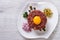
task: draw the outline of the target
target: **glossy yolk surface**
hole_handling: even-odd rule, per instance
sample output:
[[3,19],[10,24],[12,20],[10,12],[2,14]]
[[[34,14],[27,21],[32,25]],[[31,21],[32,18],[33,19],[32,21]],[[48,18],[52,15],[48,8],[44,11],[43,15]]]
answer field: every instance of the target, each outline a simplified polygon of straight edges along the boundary
[[33,22],[37,25],[41,23],[41,19],[40,16],[36,16],[33,18]]

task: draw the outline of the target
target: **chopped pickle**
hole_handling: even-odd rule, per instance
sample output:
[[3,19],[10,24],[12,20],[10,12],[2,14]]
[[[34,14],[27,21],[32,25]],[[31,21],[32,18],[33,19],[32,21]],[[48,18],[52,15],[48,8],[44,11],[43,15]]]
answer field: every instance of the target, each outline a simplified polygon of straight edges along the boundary
[[52,13],[51,9],[47,8],[46,8],[43,10],[44,12],[47,17],[51,17],[53,13]]
[[32,10],[32,6],[30,6],[30,10]]
[[45,27],[44,29],[43,27],[43,31],[46,31]]

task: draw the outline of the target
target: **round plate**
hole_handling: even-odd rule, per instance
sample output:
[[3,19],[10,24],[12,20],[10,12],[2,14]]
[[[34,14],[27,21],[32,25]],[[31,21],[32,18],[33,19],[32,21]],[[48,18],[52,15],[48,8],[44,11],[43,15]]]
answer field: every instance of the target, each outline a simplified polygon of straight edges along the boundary
[[[21,10],[19,15],[17,24],[18,28],[18,30],[22,36],[29,39],[38,38],[48,38],[51,34],[55,28],[57,24],[58,20],[58,13],[56,8],[52,3],[46,2],[33,2],[29,3],[26,3],[22,10]],[[22,29],[22,27],[23,23],[27,22],[27,20],[23,18],[23,13],[26,11],[28,11],[30,5],[32,5],[32,6],[37,8],[39,10],[43,11],[43,9],[48,8],[50,8],[52,10],[53,14],[51,18],[47,18],[46,31],[41,31],[35,30],[37,31],[32,30],[31,32],[27,32]]]

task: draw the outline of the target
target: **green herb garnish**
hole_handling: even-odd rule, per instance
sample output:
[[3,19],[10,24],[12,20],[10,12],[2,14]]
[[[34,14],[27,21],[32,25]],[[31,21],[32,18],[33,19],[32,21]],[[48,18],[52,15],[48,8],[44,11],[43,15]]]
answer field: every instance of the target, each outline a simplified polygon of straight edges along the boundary
[[27,18],[28,17],[28,13],[26,11],[23,15],[24,18]]

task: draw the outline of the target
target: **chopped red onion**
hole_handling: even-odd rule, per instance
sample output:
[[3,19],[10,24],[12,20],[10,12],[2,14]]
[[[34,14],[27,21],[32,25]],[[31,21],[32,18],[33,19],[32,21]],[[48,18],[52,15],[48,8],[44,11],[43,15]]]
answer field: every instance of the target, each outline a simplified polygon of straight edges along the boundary
[[30,32],[31,30],[31,28],[30,28],[28,23],[24,23],[23,26],[23,30],[27,31],[25,32]]

